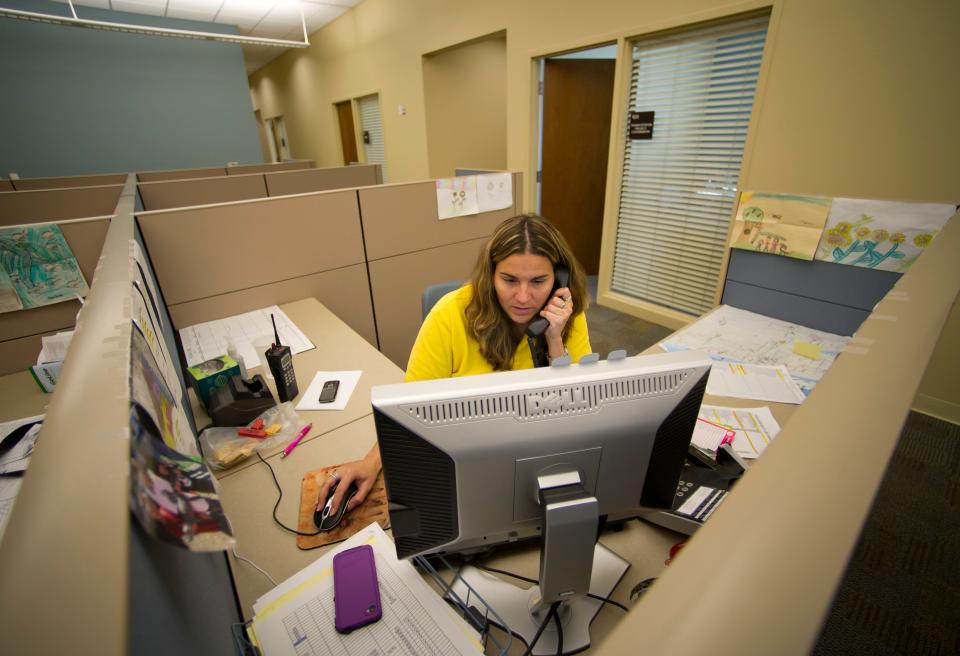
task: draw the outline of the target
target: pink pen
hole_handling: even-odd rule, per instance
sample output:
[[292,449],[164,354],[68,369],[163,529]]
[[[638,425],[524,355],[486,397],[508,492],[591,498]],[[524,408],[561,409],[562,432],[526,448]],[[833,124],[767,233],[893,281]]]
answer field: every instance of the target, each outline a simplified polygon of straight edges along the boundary
[[290,454],[302,439],[304,437],[308,434],[312,427],[312,423],[306,425],[290,443],[285,448],[280,458],[284,458]]

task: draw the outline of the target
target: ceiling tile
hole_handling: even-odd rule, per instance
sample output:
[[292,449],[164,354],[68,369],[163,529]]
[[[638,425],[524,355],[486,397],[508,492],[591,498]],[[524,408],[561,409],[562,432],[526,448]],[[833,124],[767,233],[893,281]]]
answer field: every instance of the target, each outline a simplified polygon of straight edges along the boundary
[[222,4],[222,0],[169,0],[167,7],[167,16],[171,18],[198,20],[213,22],[216,15]]
[[[79,0],[81,1],[74,0],[73,4],[76,8],[78,6],[95,7],[93,8],[109,9],[109,0]],[[57,0],[55,1],[60,2],[63,4],[68,4],[68,0]]]
[[163,16],[166,6],[166,0],[112,0],[111,4],[112,10],[150,15]]

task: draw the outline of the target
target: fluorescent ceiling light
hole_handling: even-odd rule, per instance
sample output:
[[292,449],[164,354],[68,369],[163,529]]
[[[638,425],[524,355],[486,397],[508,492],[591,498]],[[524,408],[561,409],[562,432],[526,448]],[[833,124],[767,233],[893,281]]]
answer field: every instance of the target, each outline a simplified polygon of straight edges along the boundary
[[77,17],[72,0],[68,0],[72,17],[63,16],[10,9],[0,7],[0,16],[53,24],[67,25],[128,33],[174,37],[237,43],[247,45],[259,45],[289,48],[304,48],[310,45],[307,34],[305,22],[301,8],[300,15],[303,32],[303,41],[298,41],[236,35],[221,33],[158,27],[82,19]]

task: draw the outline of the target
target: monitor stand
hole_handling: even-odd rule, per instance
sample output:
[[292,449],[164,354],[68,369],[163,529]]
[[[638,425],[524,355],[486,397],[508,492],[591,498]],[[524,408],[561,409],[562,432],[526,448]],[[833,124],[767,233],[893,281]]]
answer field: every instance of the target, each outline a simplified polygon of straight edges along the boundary
[[[453,592],[467,605],[505,630],[509,630],[529,645],[546,617],[553,601],[561,601],[558,611],[563,632],[563,653],[575,653],[590,646],[589,627],[604,602],[585,596],[587,592],[601,598],[609,596],[629,567],[629,563],[596,541],[598,520],[596,499],[584,493],[577,474],[571,473],[538,478],[539,497],[544,516],[539,585],[524,590],[476,567],[465,566],[451,586]],[[539,637],[532,654],[557,654],[558,635],[555,622],[552,618]],[[506,626],[496,621],[498,616]]]

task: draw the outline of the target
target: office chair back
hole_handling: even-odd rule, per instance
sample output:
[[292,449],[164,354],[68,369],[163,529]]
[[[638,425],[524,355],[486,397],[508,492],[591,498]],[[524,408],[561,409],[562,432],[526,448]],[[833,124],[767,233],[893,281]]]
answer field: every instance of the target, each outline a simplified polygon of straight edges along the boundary
[[460,281],[452,281],[450,282],[440,283],[429,286],[424,290],[422,298],[422,318],[425,318],[435,303],[444,295],[459,288],[464,284]]

